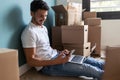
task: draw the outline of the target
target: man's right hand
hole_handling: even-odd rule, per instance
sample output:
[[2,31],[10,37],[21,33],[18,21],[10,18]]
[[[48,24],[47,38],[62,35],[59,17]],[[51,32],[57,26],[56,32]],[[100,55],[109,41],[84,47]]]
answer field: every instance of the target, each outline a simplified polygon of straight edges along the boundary
[[67,54],[67,55],[63,52],[62,51],[56,59],[53,59],[59,64],[64,64],[64,63],[68,62],[70,55],[71,54]]

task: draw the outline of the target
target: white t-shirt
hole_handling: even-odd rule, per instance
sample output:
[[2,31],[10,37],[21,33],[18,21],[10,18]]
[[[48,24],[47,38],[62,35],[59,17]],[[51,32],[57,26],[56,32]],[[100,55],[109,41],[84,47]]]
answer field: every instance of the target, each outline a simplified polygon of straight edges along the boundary
[[[43,25],[41,26],[43,27],[38,26],[34,25],[36,24],[30,23],[29,24],[24,30],[21,36],[22,44],[24,48],[31,48],[35,47],[36,48],[36,52],[35,57],[39,57],[43,60],[49,60],[57,55],[57,50],[52,48],[51,48],[49,40],[47,28]],[[42,68],[40,67],[36,67],[37,70],[39,70]]]

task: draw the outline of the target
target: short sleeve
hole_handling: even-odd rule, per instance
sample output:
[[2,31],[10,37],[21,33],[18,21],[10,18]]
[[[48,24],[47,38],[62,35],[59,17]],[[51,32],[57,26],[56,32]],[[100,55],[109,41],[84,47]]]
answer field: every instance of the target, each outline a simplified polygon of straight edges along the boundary
[[35,34],[31,31],[30,30],[28,31],[24,31],[21,36],[22,44],[24,48],[27,48],[36,47],[36,38]]

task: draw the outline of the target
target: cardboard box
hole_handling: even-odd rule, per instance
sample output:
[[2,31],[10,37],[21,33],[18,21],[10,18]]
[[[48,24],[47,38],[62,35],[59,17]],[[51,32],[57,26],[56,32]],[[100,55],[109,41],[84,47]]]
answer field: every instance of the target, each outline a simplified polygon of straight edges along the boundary
[[74,25],[70,26],[61,26],[62,30],[62,43],[66,43],[64,44],[69,43],[74,43],[83,44],[88,42],[88,25],[80,25],[82,26],[78,25]]
[[60,51],[61,51],[65,48],[63,48],[63,44],[61,44],[53,43],[52,46],[52,48],[56,49]]
[[104,71],[105,69],[105,71],[103,75],[103,79],[101,80],[120,80],[120,47],[107,47],[106,50],[106,58],[105,62],[106,60],[105,65]]
[[88,18],[96,18],[97,17],[97,13],[95,12],[91,12],[85,11],[87,12],[83,12],[83,18],[84,20]]
[[83,47],[83,56],[90,56],[91,47],[91,43],[89,42],[88,42],[84,44]]
[[57,27],[52,27],[52,47],[58,50],[63,50],[62,40],[61,35],[61,27],[55,26]]
[[70,50],[75,49],[75,53],[74,54],[87,56],[91,56],[89,55],[90,51],[90,42],[82,44],[77,44],[73,43],[63,44],[64,49],[66,49]]
[[18,60],[18,51],[17,50],[9,49],[0,49],[0,80],[19,80],[19,73]]
[[[68,3],[66,6],[60,5],[53,6],[52,8],[55,12],[55,24],[56,26],[67,25],[80,24],[81,24],[82,10],[82,5],[77,3],[72,3]],[[77,5],[75,6],[74,4],[75,4]]]
[[96,49],[95,50],[96,54],[100,54],[101,52],[101,27],[99,26],[94,26],[90,27],[89,25],[88,30],[88,42],[91,42],[91,47],[93,47],[96,43]]
[[101,25],[101,18],[88,18],[84,20],[84,24],[87,25],[93,26],[97,25]]
[[56,27],[52,27],[52,43],[57,43],[61,44],[62,42],[61,33],[62,35],[61,31],[61,27],[55,26]]
[[90,27],[101,27],[101,25],[88,25],[88,30],[89,28]]

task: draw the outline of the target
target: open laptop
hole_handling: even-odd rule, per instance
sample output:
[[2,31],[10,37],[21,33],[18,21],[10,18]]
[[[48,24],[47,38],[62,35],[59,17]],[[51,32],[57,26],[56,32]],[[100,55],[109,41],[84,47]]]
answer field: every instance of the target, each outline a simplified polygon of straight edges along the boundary
[[73,55],[73,54],[75,51],[75,49],[74,49],[70,51],[70,56],[71,56],[68,62],[80,64],[82,64],[85,58],[85,56],[77,55]]
[[[75,49],[74,49],[70,51],[70,54],[71,56],[68,62],[77,63],[78,64],[82,64],[86,58],[87,57],[89,56],[87,56],[75,55],[72,54],[75,52]],[[93,52],[96,47],[96,43],[92,48],[89,54],[89,55]]]

